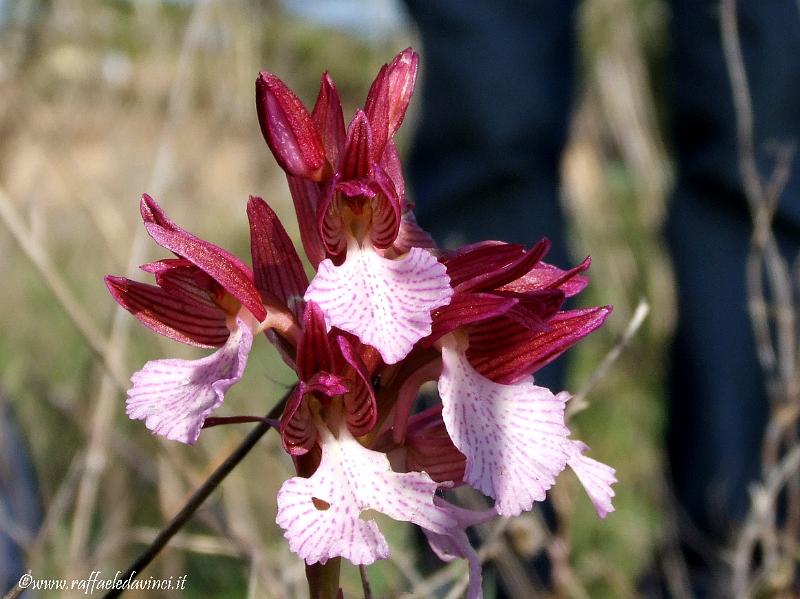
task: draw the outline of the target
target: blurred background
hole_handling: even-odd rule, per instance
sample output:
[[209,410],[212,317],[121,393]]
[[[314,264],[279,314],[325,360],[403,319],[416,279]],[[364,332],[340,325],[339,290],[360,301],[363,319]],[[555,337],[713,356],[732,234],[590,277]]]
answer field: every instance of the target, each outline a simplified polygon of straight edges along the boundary
[[[10,497],[0,514],[6,545],[0,552],[0,579],[8,589],[29,568],[37,578],[75,578],[96,569],[111,577],[124,568],[246,433],[247,424],[207,430],[194,448],[158,440],[123,414],[127,376],[150,358],[200,355],[137,326],[109,297],[102,278],[165,255],[143,236],[138,210],[140,193],[151,193],[183,227],[247,259],[249,245],[245,206],[248,194],[261,195],[279,214],[295,240],[299,238],[285,179],[265,147],[254,109],[254,79],[261,68],[277,74],[312,106],[322,70],[330,70],[344,101],[346,120],[362,102],[378,67],[410,44],[420,51],[423,72],[427,57],[412,21],[400,1],[190,0],[1,0],[0,7],[0,271],[0,406],[5,416],[0,439],[0,494]],[[676,316],[675,286],[661,234],[673,178],[672,162],[663,139],[663,67],[667,48],[668,9],[661,0],[584,0],[577,13],[577,82],[561,170],[560,196],[567,219],[573,263],[592,254],[592,282],[581,303],[615,305],[606,326],[568,355],[567,389],[580,390],[626,328],[640,300],[646,299],[651,313],[619,359],[587,396],[591,406],[573,419],[574,435],[591,445],[594,457],[618,468],[616,512],[600,522],[574,477],[562,479],[552,495],[559,526],[546,535],[538,511],[511,521],[501,541],[519,563],[545,552],[554,572],[549,591],[519,571],[515,587],[568,597],[628,597],[647,592],[654,577],[682,580],[675,511],[664,456],[667,351]],[[188,575],[186,597],[302,597],[307,593],[303,565],[290,551],[274,521],[277,489],[294,471],[276,436],[269,433],[147,572],[155,577]],[[380,520],[392,548],[392,558],[368,568],[375,596],[429,595],[421,552],[406,526]],[[256,344],[243,382],[229,395],[219,415],[263,413],[293,382],[291,373],[267,344]],[[409,152],[425,88],[420,86],[397,140],[403,154]],[[361,593],[357,569],[343,566],[345,597]],[[459,563],[441,575],[443,590],[467,569]],[[104,369],[97,355],[106,355],[112,371]],[[176,596],[149,591],[143,597]]]

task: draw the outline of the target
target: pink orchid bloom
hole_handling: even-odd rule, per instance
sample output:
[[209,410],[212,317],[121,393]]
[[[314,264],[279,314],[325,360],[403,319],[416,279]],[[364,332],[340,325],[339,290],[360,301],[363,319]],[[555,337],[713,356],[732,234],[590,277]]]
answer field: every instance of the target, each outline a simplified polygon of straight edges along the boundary
[[152,361],[132,376],[133,387],[128,391],[127,412],[131,418],[142,419],[154,433],[189,444],[196,442],[205,420],[222,402],[228,389],[241,379],[255,334],[261,331],[277,331],[282,336],[279,345],[289,347],[298,333],[291,305],[300,310],[307,279],[287,234],[263,200],[251,198],[248,208],[251,218],[253,256],[256,267],[255,276],[239,259],[215,245],[194,236],[173,223],[150,196],[143,195],[140,207],[146,230],[158,244],[174,253],[178,257],[146,264],[140,268],[155,275],[157,287],[120,277],[106,276],[106,284],[114,299],[146,326],[167,337],[190,345],[220,348],[210,356],[197,360],[164,359]]
[[[247,208],[251,237],[252,270],[230,253],[177,227],[150,196],[142,196],[141,213],[149,235],[176,256],[141,266],[155,277],[156,286],[108,275],[105,282],[116,301],[150,329],[184,344],[217,349],[199,360],[154,359],[133,375],[126,411],[158,435],[193,444],[204,425],[251,420],[247,416],[207,419],[241,378],[254,340],[263,331],[298,377],[278,424],[282,445],[294,461],[298,476],[285,481],[279,492],[277,519],[291,547],[310,567],[341,556],[361,566],[389,556],[389,548],[376,523],[362,514],[369,509],[422,527],[434,552],[445,561],[463,557],[469,565],[468,599],[481,598],[481,566],[465,530],[495,517],[518,515],[543,499],[565,467],[573,468],[601,519],[613,510],[615,469],[586,456],[587,445],[571,438],[565,419],[566,392],[556,393],[534,383],[533,374],[597,328],[611,312],[610,306],[563,310],[563,303],[586,287],[589,259],[567,271],[541,261],[550,246],[545,238],[528,250],[520,245],[489,241],[434,255],[432,238],[416,224],[405,190],[399,156],[392,139],[403,120],[414,87],[419,57],[409,48],[380,70],[363,105],[345,130],[340,99],[326,72],[312,113],[276,76],[263,71],[257,82],[258,114],[265,140],[288,179],[307,256],[317,271],[310,283],[292,242],[274,212],[260,198],[250,197]],[[439,490],[467,484],[495,500],[491,510],[468,511],[441,499]],[[413,413],[420,386],[437,380],[441,404]]]
[[426,249],[433,246],[431,238],[417,226],[405,194],[400,160],[392,138],[402,122],[414,87],[418,62],[418,55],[408,48],[380,70],[364,104],[345,131],[340,99],[330,75],[323,74],[318,98],[311,114],[293,92],[274,75],[262,71],[256,85],[259,118],[263,134],[275,158],[287,174],[306,253],[318,271],[304,297],[320,305],[327,324],[355,334],[364,343],[374,346],[388,365],[402,360],[418,340],[430,334],[432,309],[448,304],[452,291],[444,266]]

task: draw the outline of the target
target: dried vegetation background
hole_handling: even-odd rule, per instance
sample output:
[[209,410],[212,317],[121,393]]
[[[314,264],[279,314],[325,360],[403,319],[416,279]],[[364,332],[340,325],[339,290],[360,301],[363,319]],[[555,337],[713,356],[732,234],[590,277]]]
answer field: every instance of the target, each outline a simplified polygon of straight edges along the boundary
[[[298,238],[285,180],[270,158],[257,125],[252,86],[259,68],[279,73],[310,104],[322,69],[331,70],[350,115],[381,64],[416,39],[409,28],[375,42],[299,21],[273,2],[207,0],[195,2],[7,0],[0,38],[0,273],[5,284],[0,299],[0,398],[16,417],[31,454],[41,505],[42,525],[37,530],[0,517],[0,525],[26,548],[26,566],[39,578],[78,578],[94,569],[110,576],[122,569],[246,433],[245,425],[208,430],[195,448],[158,440],[123,415],[127,376],[149,358],[192,353],[137,326],[109,297],[101,280],[105,273],[123,274],[162,254],[144,237],[137,213],[140,193],[149,192],[187,229],[244,257],[249,253],[244,207],[249,194],[264,196]],[[674,550],[674,524],[662,454],[665,348],[675,316],[672,279],[659,236],[670,186],[670,165],[662,142],[651,76],[665,49],[665,8],[656,0],[586,0],[581,8],[582,90],[563,167],[564,195],[576,240],[593,251],[593,284],[587,302],[616,305],[608,325],[573,356],[569,387],[589,403],[575,418],[579,436],[593,446],[595,457],[618,467],[617,511],[601,524],[573,479],[557,486],[552,500],[558,516],[556,530],[546,532],[537,511],[485,532],[484,558],[503,562],[497,573],[523,598],[540,591],[539,583],[524,572],[521,561],[543,551],[550,556],[559,597],[634,597],[644,573],[662,569],[680,592],[684,572]],[[276,490],[293,471],[274,434],[268,435],[147,573],[156,577],[188,575],[186,597],[303,597],[306,592],[303,565],[290,552],[274,522]],[[463,563],[429,576],[406,526],[380,523],[390,538],[393,559],[368,568],[375,597],[399,596],[413,588],[421,598],[464,577]],[[294,381],[265,343],[254,348],[244,381],[229,395],[221,414],[263,413]],[[651,313],[620,358],[590,390],[590,376],[623,333],[643,298]],[[345,596],[361,593],[357,570],[345,567]],[[407,148],[413,112],[400,143]]]

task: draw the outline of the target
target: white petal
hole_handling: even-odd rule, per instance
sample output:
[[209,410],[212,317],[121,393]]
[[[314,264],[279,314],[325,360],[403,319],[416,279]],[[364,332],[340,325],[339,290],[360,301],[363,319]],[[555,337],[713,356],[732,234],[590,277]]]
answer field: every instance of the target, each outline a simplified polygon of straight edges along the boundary
[[605,464],[583,455],[589,448],[580,441],[570,441],[570,457],[568,463],[577,476],[590,498],[599,517],[604,518],[615,509],[612,504],[612,499],[616,494],[610,486],[618,481],[615,476],[615,469]]
[[497,515],[496,511],[490,510],[479,512],[468,510],[454,506],[437,497],[434,502],[454,519],[456,525],[444,534],[436,533],[423,529],[430,546],[436,555],[443,561],[448,562],[458,558],[467,559],[469,568],[469,583],[466,595],[467,599],[481,599],[483,595],[481,586],[482,578],[482,569],[479,557],[471,545],[466,534],[466,529],[470,526],[488,521]]
[[387,364],[396,363],[406,356],[416,342],[431,333],[431,310],[449,304],[452,293],[446,268],[427,251],[419,248],[412,248],[410,252],[395,260],[384,259],[370,246],[361,249],[351,244],[343,264],[337,267],[329,259],[323,260],[305,295],[306,301],[314,301],[323,309],[328,326],[335,326],[357,335],[363,343],[374,346]]
[[366,565],[389,556],[387,543],[374,521],[360,518],[361,511],[373,509],[400,521],[409,521],[436,532],[443,533],[454,524],[444,511],[434,505],[433,498],[437,485],[426,473],[399,473],[392,471],[386,455],[364,448],[352,437],[346,426],[342,426],[337,440],[328,430],[321,427],[322,457],[320,465],[310,478],[295,477],[285,482],[278,493],[278,512],[276,521],[284,530],[291,549],[309,564],[324,562],[339,555],[358,565]]
[[451,336],[442,348],[443,370],[439,382],[439,392],[442,397],[444,422],[454,443],[467,459],[465,481],[496,500],[495,508],[501,516],[514,516],[530,509],[534,501],[541,501],[567,462],[567,439],[569,432],[564,423],[564,404],[568,396],[561,394],[554,396],[547,388],[535,386],[531,380],[508,385],[495,383],[475,371]]
[[241,379],[252,344],[253,337],[250,327],[237,318],[237,326],[223,346],[211,355],[198,360],[166,359],[150,361],[130,378],[134,386],[128,390],[127,413],[131,419],[144,419],[147,428],[170,439],[192,444],[196,441],[206,417],[223,402],[225,392]]

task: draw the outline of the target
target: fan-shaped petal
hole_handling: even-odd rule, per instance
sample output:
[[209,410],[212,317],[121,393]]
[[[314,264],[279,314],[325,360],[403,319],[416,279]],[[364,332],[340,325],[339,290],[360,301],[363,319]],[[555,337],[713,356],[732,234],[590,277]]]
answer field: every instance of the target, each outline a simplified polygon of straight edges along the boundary
[[387,364],[393,364],[405,357],[417,341],[431,333],[431,310],[449,303],[452,293],[445,267],[425,250],[414,248],[406,255],[396,260],[388,260],[378,255],[372,247],[360,248],[354,245],[348,249],[345,261],[338,268],[328,258],[322,262],[305,295],[306,301],[314,301],[323,309],[328,326],[335,326],[354,334],[364,343],[374,346]]
[[131,419],[143,419],[148,429],[167,438],[191,444],[196,441],[206,417],[221,404],[228,389],[241,379],[252,344],[253,336],[250,327],[238,318],[236,326],[225,345],[209,356],[198,360],[166,359],[151,361],[131,377],[134,386],[128,391],[127,414]]

